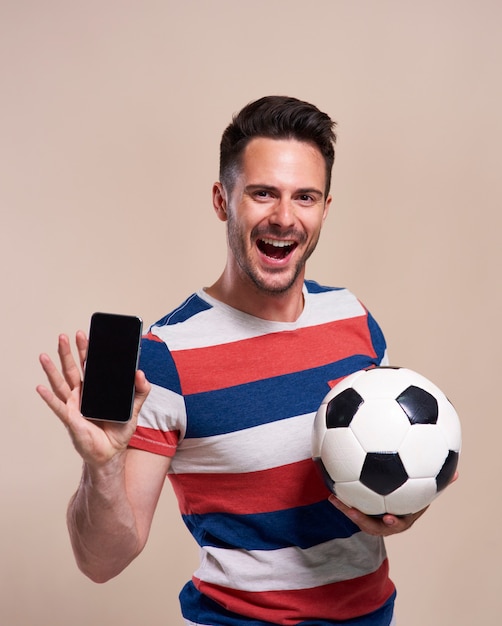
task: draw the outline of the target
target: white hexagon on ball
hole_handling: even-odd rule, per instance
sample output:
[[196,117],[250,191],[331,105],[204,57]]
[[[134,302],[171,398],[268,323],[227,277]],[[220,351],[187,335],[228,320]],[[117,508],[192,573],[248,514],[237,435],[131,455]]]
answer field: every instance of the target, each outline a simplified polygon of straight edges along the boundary
[[[370,452],[383,450],[388,452],[397,451],[410,429],[410,424],[402,410],[393,398],[372,398],[362,404],[351,422],[350,427],[366,452]],[[375,415],[385,416],[385,423],[379,419],[375,419]]]

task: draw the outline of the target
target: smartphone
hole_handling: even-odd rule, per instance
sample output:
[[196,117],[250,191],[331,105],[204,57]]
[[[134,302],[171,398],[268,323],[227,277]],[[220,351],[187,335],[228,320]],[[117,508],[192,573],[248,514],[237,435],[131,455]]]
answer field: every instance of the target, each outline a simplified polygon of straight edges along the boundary
[[85,418],[115,422],[126,422],[131,419],[135,387],[134,383],[136,370],[138,365],[142,327],[142,319],[135,316],[96,312],[91,317],[88,348],[84,369],[84,374],[81,398],[81,411]]

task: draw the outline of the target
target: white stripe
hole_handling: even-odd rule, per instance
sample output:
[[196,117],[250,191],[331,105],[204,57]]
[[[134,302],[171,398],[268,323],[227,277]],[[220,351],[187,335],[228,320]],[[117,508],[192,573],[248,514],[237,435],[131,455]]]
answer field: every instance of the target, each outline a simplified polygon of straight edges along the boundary
[[314,414],[310,413],[246,429],[211,437],[186,439],[180,445],[172,462],[172,472],[177,473],[195,472],[200,473],[209,472],[236,473],[266,470],[311,458],[311,441],[309,435],[312,429]]
[[313,294],[308,294],[306,301],[306,307],[305,311],[308,319],[308,325],[316,325],[359,316],[366,315],[366,311],[360,302],[351,292],[345,289],[330,291]]
[[349,538],[332,540],[304,550],[294,547],[290,547],[271,551],[259,550],[247,552],[242,550],[231,550],[207,546],[202,551],[201,567],[194,573],[196,577],[210,584],[229,586],[236,589],[252,592],[314,588],[320,586],[356,578],[376,571],[383,562],[386,556],[383,539],[362,533],[357,533]]
[[[212,298],[202,291],[198,292],[198,296],[213,305],[212,309],[205,310],[180,324],[157,326],[153,325],[150,332],[166,342],[171,350],[176,350],[206,347],[253,338],[269,333],[292,330],[364,315],[364,309],[357,299],[348,290],[333,291],[316,294],[307,294],[304,289],[306,305],[304,311],[296,322],[287,323],[264,320],[239,311]],[[210,326],[211,333],[206,332]]]
[[[138,420],[138,425],[145,427],[157,429],[165,432],[169,430],[179,430],[181,435],[184,436],[186,429],[186,413],[184,400],[182,396],[168,389],[152,384],[151,390],[142,407]],[[166,408],[169,408],[170,415],[166,415]]]

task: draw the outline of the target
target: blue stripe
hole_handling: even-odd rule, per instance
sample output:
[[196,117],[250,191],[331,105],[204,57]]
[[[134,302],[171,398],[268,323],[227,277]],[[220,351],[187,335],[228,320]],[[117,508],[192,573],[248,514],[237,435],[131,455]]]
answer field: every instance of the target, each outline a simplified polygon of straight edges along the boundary
[[312,294],[329,292],[334,291],[340,291],[344,289],[342,288],[332,287],[320,285],[318,282],[311,280],[306,280],[305,285],[307,289],[307,292]]
[[377,356],[378,364],[379,364],[384,355],[386,348],[386,342],[383,333],[381,329],[376,321],[369,312],[367,315],[367,321],[370,334],[373,346]]
[[340,378],[358,370],[378,364],[377,360],[367,355],[357,355],[337,362],[312,369],[214,391],[204,392],[185,396],[188,417],[186,438],[208,437],[232,432],[316,411],[329,389],[328,381]]
[[153,325],[156,326],[161,326],[172,325],[183,322],[204,311],[212,308],[212,305],[201,298],[196,294],[192,294],[176,309],[165,316]]
[[141,350],[139,362],[139,368],[144,372],[147,379],[150,383],[169,389],[177,393],[181,394],[181,386],[176,366],[174,362],[171,354],[164,342],[143,338],[141,344]]
[[360,531],[358,527],[326,500],[315,504],[286,510],[255,514],[240,515],[219,513],[213,513],[201,515],[184,515],[182,519],[200,546],[209,545],[222,548],[234,548],[248,550],[274,550],[294,546],[304,549],[338,538],[347,538]]

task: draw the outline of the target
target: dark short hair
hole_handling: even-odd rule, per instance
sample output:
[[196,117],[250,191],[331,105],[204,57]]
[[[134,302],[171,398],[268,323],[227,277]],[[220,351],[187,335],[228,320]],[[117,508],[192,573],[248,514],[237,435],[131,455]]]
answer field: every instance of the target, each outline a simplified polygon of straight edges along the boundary
[[258,137],[277,139],[294,139],[312,144],[318,148],[324,159],[326,167],[326,183],[325,194],[328,195],[331,183],[331,174],[335,156],[334,147],[336,136],[334,129],[337,125],[327,114],[320,111],[316,106],[292,97],[280,96],[266,96],[248,104],[238,113],[234,115],[232,121],[222,135],[220,146],[220,181],[228,190],[232,189],[241,166],[243,152],[251,139]]

